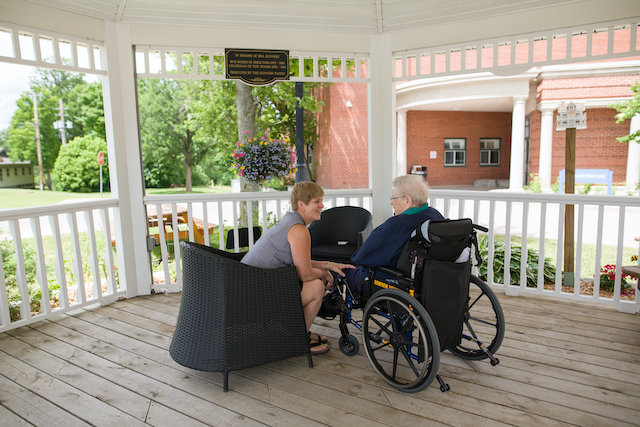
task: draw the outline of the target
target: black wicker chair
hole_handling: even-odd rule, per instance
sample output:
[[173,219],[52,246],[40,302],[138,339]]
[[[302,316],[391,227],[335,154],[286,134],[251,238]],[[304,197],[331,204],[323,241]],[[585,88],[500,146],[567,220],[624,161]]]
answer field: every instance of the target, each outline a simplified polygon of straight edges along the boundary
[[352,206],[342,206],[328,209],[322,212],[321,219],[312,223],[309,228],[311,239],[311,255],[313,260],[326,260],[350,263],[352,254],[358,249],[371,231],[372,225],[372,214],[364,208]]
[[301,303],[299,282],[295,266],[273,269],[260,269],[238,262],[244,254],[230,253],[196,243],[184,241],[180,243],[183,263],[183,286],[181,303],[174,335],[169,348],[170,355],[177,363],[190,368],[206,371],[223,372],[224,391],[228,391],[228,372],[306,354],[311,368],[312,363],[307,332]]

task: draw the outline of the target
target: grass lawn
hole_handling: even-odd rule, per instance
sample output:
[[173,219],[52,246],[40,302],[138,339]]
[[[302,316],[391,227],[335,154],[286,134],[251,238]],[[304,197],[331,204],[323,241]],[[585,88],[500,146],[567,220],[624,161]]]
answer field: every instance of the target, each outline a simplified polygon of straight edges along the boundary
[[[100,199],[100,192],[88,193],[80,193],[53,191],[46,190],[42,191],[34,189],[0,189],[0,209],[6,209],[30,207],[54,204],[67,200]],[[184,188],[151,188],[146,190],[146,194],[150,195],[171,194],[188,194]],[[217,186],[213,188],[209,186],[203,186],[201,187],[194,187],[192,193],[227,193],[231,192],[231,186]],[[112,193],[103,191],[102,198],[110,198]]]

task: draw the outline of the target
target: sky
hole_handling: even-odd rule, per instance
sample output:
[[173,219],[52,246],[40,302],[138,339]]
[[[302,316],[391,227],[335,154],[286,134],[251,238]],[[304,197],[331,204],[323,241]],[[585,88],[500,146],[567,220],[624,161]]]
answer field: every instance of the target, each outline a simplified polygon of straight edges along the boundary
[[16,109],[16,102],[20,95],[29,88],[29,78],[34,68],[27,66],[8,63],[0,62],[0,130],[7,129],[10,123],[11,118]]

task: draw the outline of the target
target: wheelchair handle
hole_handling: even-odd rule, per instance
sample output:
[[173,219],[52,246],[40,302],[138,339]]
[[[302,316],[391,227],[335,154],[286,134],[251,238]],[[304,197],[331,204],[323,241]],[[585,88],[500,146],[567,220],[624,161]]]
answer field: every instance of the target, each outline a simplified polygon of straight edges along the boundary
[[488,232],[488,228],[482,226],[477,224],[472,224],[473,228],[477,230],[479,230],[483,232]]

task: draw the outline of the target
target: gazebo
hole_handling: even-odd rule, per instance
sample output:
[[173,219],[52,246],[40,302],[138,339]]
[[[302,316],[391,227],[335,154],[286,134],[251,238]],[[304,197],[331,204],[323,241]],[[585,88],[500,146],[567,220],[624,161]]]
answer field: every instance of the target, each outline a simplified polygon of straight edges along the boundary
[[[94,210],[107,225],[112,214],[120,285],[116,288],[112,262],[107,255],[108,289],[103,296],[95,286],[92,298],[80,291],[76,305],[63,298],[61,311],[44,304],[40,315],[32,316],[23,297],[20,321],[10,322],[5,296],[0,295],[0,337],[0,378],[13,397],[21,395],[20,387],[28,389],[25,406],[49,414],[40,418],[14,401],[1,406],[0,419],[47,423],[84,413],[83,402],[91,401],[87,415],[71,419],[100,424],[120,422],[191,423],[386,424],[501,422],[512,424],[556,423],[593,424],[636,423],[639,415],[637,316],[614,311],[636,312],[640,299],[620,301],[621,249],[617,258],[616,289],[612,298],[599,297],[597,284],[592,298],[581,295],[578,281],[571,292],[563,291],[561,272],[549,290],[538,273],[536,287],[528,286],[525,272],[511,284],[508,254],[503,283],[495,283],[492,270],[487,281],[505,294],[503,301],[515,320],[531,323],[531,329],[519,323],[508,336],[524,348],[507,350],[507,374],[495,380],[485,367],[451,363],[448,371],[462,391],[457,403],[428,391],[431,401],[380,391],[370,369],[344,361],[336,350],[319,363],[323,378],[317,380],[296,360],[238,374],[239,392],[231,399],[214,392],[214,398],[200,398],[219,377],[171,368],[165,350],[179,302],[176,294],[154,295],[149,265],[147,206],[171,204],[175,219],[177,203],[187,204],[187,221],[192,219],[192,204],[202,204],[206,221],[207,203],[213,201],[222,213],[222,203],[255,200],[280,204],[287,195],[230,195],[222,197],[166,197],[145,195],[137,118],[136,77],[224,80],[212,70],[168,69],[169,58],[224,58],[224,48],[283,49],[299,62],[291,81],[362,82],[368,85],[369,186],[365,189],[327,192],[328,198],[366,201],[377,224],[390,215],[390,181],[407,167],[403,111],[397,111],[397,83],[480,71],[513,76],[536,65],[575,62],[571,48],[574,37],[585,37],[589,47],[597,35],[607,35],[606,51],[586,50],[580,61],[624,58],[638,60],[640,49],[640,9],[636,0],[437,1],[427,0],[264,1],[28,0],[0,0],[0,36],[12,41],[12,54],[0,56],[0,61],[96,74],[102,78],[112,199],[57,207],[44,207],[0,213],[0,221],[7,221],[18,252],[21,247],[20,220],[29,223],[38,242],[40,218],[50,217],[54,236],[58,216],[85,212],[91,230]],[[490,195],[469,191],[432,191],[446,217],[470,212],[494,226],[496,217],[504,216],[505,247],[510,249],[512,221],[518,220],[525,254],[527,227],[537,225],[543,252],[547,218],[561,220],[565,205],[579,205],[578,228],[596,230],[597,264],[604,238],[621,248],[627,240],[640,233],[635,222],[640,203],[633,198],[572,195],[529,195],[516,191]],[[523,164],[526,87],[512,93],[511,163]],[[78,366],[92,366],[101,363],[87,388],[107,390],[80,395],[78,402],[68,397],[85,386],[64,377],[58,393],[51,384],[38,381],[40,364],[56,384],[56,371],[83,376]],[[54,322],[48,320],[96,302],[108,304],[119,297],[139,298]],[[321,75],[318,64],[340,62],[342,73]],[[136,353],[126,371],[118,363],[122,351]],[[512,169],[511,188],[522,188],[522,172]],[[99,276],[95,244],[88,259],[95,276]],[[628,41],[626,51],[615,51],[613,41],[620,37]],[[324,322],[317,329],[334,338],[333,324]],[[36,265],[41,282],[47,279],[43,260]],[[538,299],[513,299],[529,293],[558,300]],[[55,274],[64,280],[64,264],[58,263]],[[620,369],[610,366],[610,360],[620,354]],[[547,51],[542,60],[533,58],[535,49]],[[579,353],[607,337],[593,352]],[[545,380],[527,388],[541,371]],[[42,56],[44,46],[51,46],[53,57]],[[177,282],[168,289],[180,291],[179,265]],[[159,233],[166,266],[165,237]],[[552,230],[562,242],[562,227]],[[493,263],[494,247],[489,246],[489,263]],[[109,418],[115,406],[122,416]],[[332,371],[347,366],[342,376]],[[108,336],[105,346],[96,335]],[[69,228],[77,235],[75,218]],[[21,372],[34,381],[22,382]],[[18,278],[25,266],[18,261]],[[571,306],[577,300],[591,305]],[[311,75],[301,68],[310,63]]]

